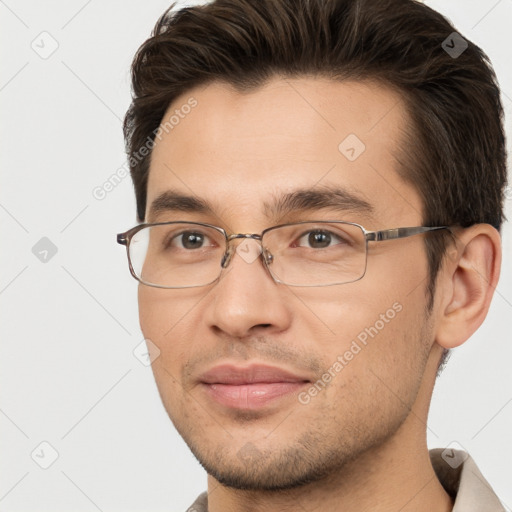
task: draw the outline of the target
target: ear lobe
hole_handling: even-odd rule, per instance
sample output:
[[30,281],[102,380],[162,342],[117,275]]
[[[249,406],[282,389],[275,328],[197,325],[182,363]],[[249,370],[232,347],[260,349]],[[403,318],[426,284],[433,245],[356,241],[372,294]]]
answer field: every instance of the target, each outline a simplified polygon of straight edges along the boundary
[[438,324],[436,335],[436,342],[443,347],[449,349],[459,346],[467,340],[478,328],[486,317],[492,297],[498,281],[501,263],[501,242],[499,233],[495,228],[487,224],[479,224],[456,233],[456,243],[457,249],[451,258],[447,259],[439,277],[443,281],[438,283],[444,292],[439,309]]

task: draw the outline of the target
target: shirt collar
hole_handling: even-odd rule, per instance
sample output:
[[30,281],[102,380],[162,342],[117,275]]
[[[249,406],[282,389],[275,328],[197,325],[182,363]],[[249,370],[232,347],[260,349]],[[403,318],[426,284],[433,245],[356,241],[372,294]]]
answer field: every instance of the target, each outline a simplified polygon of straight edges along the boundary
[[488,512],[506,512],[500,501],[470,455],[465,451],[448,448],[437,448],[429,451],[432,464],[436,475],[446,491],[455,500],[452,512],[480,512],[484,510]]

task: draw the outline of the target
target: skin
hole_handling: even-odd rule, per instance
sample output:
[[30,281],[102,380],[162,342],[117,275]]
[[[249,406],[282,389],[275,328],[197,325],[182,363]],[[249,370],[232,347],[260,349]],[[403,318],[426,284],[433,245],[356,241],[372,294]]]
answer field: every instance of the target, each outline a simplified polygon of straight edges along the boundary
[[[178,431],[208,472],[209,511],[306,510],[449,511],[454,504],[435,476],[428,454],[425,427],[441,349],[459,346],[476,330],[486,315],[499,272],[500,250],[499,234],[489,225],[479,225],[459,231],[439,275],[433,309],[428,314],[426,289],[428,270],[422,235],[394,241],[370,243],[367,272],[360,281],[332,287],[297,288],[275,283],[258,258],[250,264],[237,254],[215,285],[171,291],[139,285],[140,322],[143,333],[162,351],[152,366],[163,404]],[[395,156],[408,129],[408,116],[399,94],[376,83],[334,82],[318,78],[276,79],[244,95],[219,82],[188,91],[169,106],[169,115],[193,96],[199,104],[154,146],[149,176],[147,221],[186,220],[216,224],[231,233],[260,233],[264,228],[284,222],[335,218],[362,224],[368,230],[422,225],[422,202],[414,187],[398,176]],[[201,374],[219,363],[246,365],[253,362],[278,366],[315,382],[351,345],[353,340],[397,302],[402,309],[308,404],[301,404],[296,392],[252,413],[224,407],[211,400],[198,381]],[[262,205],[277,196],[299,188],[343,186],[372,205],[373,213],[326,210],[297,212],[283,217],[268,216]],[[213,213],[175,212],[148,218],[151,202],[167,189],[210,201]],[[337,148],[351,132],[364,142],[366,150],[352,163]]]

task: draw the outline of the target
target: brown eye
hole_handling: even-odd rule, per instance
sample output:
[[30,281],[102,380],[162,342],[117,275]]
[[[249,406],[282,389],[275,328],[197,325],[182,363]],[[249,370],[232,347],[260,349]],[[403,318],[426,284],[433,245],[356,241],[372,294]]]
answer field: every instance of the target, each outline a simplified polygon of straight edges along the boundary
[[193,233],[187,232],[180,235],[181,241],[182,246],[187,249],[195,249],[199,248],[203,245],[204,241],[204,236],[198,233]]
[[333,233],[329,231],[323,230],[314,230],[306,233],[300,237],[297,243],[298,246],[311,248],[314,249],[321,249],[329,247],[333,245],[339,244],[345,242],[340,237]]
[[196,231],[184,231],[174,236],[171,240],[170,246],[188,250],[200,249],[209,246],[213,245],[213,243],[208,236],[203,233]]

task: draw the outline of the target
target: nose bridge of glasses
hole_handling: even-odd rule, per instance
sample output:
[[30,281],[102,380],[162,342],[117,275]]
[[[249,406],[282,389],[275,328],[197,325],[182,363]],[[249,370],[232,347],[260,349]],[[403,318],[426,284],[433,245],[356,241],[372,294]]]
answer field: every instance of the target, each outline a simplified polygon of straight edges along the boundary
[[237,234],[232,234],[227,236],[228,243],[229,242],[233,241],[231,240],[240,239],[252,239],[261,241],[261,235],[252,233],[241,233]]
[[[237,252],[237,248],[242,244],[244,240],[248,239],[256,241],[260,245],[259,252],[260,256],[262,253],[265,264],[271,263],[273,258],[271,254],[261,246],[262,240],[262,235],[258,234],[250,233],[240,233],[238,234],[227,235],[227,245],[225,254],[223,256],[221,263],[221,267],[225,269],[230,263],[235,252]],[[235,240],[243,240],[235,247],[231,242]]]

